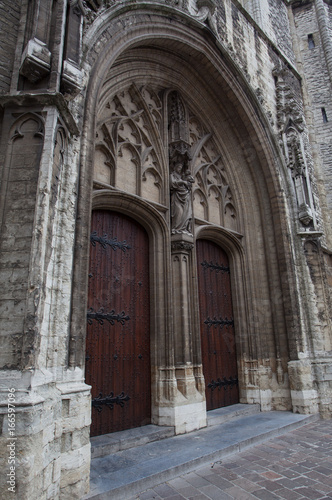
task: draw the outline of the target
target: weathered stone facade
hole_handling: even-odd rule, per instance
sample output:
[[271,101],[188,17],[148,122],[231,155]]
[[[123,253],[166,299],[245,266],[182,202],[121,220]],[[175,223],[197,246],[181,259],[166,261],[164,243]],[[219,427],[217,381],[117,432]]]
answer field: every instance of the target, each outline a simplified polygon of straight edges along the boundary
[[131,217],[145,229],[149,239],[150,287],[151,423],[173,426],[178,434],[206,426],[205,382],[202,367],[195,241],[208,240],[221,246],[228,256],[231,279],[240,402],[261,404],[261,410],[289,410],[331,417],[332,407],[332,231],[331,96],[332,74],[332,8],[328,0],[116,0],[1,0],[0,5],[0,150],[1,174],[0,306],[1,412],[1,470],[1,494],[6,499],[12,486],[18,499],[82,498],[89,488],[91,403],[90,386],[85,383],[85,351],[90,223],[92,210],[105,209]]

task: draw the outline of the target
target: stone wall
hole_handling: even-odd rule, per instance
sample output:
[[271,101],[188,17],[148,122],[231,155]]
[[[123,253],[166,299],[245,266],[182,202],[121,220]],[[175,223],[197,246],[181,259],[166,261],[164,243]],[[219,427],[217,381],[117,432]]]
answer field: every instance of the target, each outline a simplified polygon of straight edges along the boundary
[[[310,124],[311,144],[314,154],[316,174],[319,182],[319,196],[324,210],[323,215],[324,232],[327,238],[326,245],[331,246],[332,236],[331,228],[332,190],[332,179],[331,174],[332,170],[331,139],[332,128],[331,79],[327,65],[320,29],[317,18],[314,3],[310,3],[303,7],[294,7],[293,12],[295,29],[297,36],[295,47],[299,67],[305,83],[305,92],[307,104],[306,111],[308,122]],[[332,7],[325,5],[327,17]],[[313,43],[309,46],[308,35],[312,35]]]
[[22,2],[19,0],[14,1],[8,0],[3,0],[0,5],[0,73],[1,77],[0,82],[0,93],[7,93],[10,89],[12,72],[14,63],[17,40],[19,27]]

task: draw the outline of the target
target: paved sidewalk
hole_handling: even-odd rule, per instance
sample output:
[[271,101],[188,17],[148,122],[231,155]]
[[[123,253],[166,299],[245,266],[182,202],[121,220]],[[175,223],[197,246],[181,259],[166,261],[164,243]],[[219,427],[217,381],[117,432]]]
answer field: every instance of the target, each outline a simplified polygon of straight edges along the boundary
[[128,500],[150,500],[154,499],[181,500],[204,500],[208,499],[219,500],[237,499],[235,500],[258,499],[266,500],[283,499],[289,500],[306,499],[323,500],[332,499],[332,420],[319,420],[253,447],[249,450],[229,456],[223,460],[198,469],[194,472],[186,474],[134,496]]

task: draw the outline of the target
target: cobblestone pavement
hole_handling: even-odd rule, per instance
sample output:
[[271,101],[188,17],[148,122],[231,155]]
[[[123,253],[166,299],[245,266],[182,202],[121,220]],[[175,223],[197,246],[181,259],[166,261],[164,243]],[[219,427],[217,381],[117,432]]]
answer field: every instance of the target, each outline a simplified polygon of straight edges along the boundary
[[294,500],[301,499],[310,499],[321,500],[332,499],[332,420],[320,420],[255,446],[244,452],[226,458],[213,464],[198,469],[194,472],[184,475],[134,496],[129,500],[150,500],[154,499],[181,500],[203,500],[207,499],[220,500],[234,499],[238,500],[255,499],[269,500],[278,499]]

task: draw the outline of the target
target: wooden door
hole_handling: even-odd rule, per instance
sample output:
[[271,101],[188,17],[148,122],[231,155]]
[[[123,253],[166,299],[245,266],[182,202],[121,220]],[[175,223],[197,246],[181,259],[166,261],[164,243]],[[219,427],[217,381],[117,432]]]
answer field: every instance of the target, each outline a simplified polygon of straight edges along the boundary
[[150,343],[149,268],[148,257],[149,253],[147,233],[137,222],[123,215],[105,210],[95,210],[92,215],[88,300],[86,355],[86,383],[92,386],[92,421],[91,432],[92,436],[118,431],[148,424],[151,418]]
[[201,337],[203,372],[205,377],[207,410],[210,410],[238,403],[239,399],[236,352],[231,292],[229,262],[226,253],[215,243],[205,240],[197,240],[197,257]]

